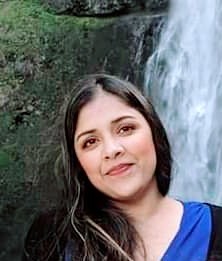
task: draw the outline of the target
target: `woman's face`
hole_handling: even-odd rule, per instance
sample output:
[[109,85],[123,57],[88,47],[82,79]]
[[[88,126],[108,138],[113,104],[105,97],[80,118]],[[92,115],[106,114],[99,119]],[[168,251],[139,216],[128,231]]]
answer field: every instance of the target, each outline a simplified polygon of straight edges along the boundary
[[93,185],[99,190],[113,199],[120,201],[125,201],[134,200],[153,189],[158,190],[154,176],[156,165],[156,154],[150,127],[142,114],[135,109],[127,105],[118,97],[109,93],[99,90],[94,99],[83,107],[79,114],[77,124],[74,140],[74,146],[77,157],[82,167]]

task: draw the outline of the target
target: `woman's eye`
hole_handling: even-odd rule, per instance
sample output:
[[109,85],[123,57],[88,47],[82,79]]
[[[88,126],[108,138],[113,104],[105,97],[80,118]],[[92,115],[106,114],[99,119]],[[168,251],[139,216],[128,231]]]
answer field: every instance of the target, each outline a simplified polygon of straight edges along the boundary
[[132,133],[135,128],[134,126],[124,126],[120,128],[119,133],[122,134],[128,134]]
[[83,143],[83,148],[88,148],[96,143],[97,139],[96,141],[96,138],[91,138],[87,140]]

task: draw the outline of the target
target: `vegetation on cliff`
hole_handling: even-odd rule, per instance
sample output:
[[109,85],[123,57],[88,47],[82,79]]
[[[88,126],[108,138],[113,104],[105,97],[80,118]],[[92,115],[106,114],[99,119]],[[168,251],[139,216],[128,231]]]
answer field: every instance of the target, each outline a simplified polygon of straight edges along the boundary
[[44,199],[48,199],[51,204],[57,201],[58,189],[56,190],[57,185],[62,186],[58,181],[60,173],[54,171],[55,159],[59,152],[58,148],[60,139],[57,132],[61,123],[62,105],[68,96],[77,78],[82,74],[104,71],[124,77],[138,83],[143,81],[144,66],[147,58],[152,52],[154,48],[154,42],[153,35],[161,19],[161,15],[149,16],[143,13],[139,13],[110,18],[80,18],[64,15],[56,15],[40,4],[40,0],[0,0],[0,225],[0,239],[2,243],[0,247],[0,259],[13,261],[18,260],[22,247],[23,238],[32,219],[40,205],[49,205]]
[[68,89],[63,83],[71,84],[71,79],[75,78],[84,67],[91,49],[91,32],[107,24],[111,20],[98,20],[91,18],[78,18],[66,16],[58,16],[48,12],[38,1],[30,0],[23,1],[15,0],[13,1],[0,1],[0,224],[0,238],[2,243],[0,249],[0,259],[9,260],[17,260],[22,247],[22,241],[28,224],[34,215],[39,203],[39,189],[40,175],[46,176],[52,173],[50,165],[42,174],[41,168],[43,155],[40,151],[44,151],[44,133],[50,136],[49,127],[55,120],[60,109],[60,105]]

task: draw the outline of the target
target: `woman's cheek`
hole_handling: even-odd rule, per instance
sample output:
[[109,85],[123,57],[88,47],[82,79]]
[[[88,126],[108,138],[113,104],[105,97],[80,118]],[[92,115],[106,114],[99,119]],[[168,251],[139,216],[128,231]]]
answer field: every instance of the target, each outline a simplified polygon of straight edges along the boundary
[[142,133],[138,133],[138,135],[135,135],[128,143],[128,147],[132,152],[133,153],[143,156],[148,155],[152,155],[153,153],[156,157],[155,147],[154,146],[153,139],[151,133],[147,132],[143,133],[142,131]]
[[81,165],[85,172],[86,172],[87,176],[91,176],[93,173],[98,172],[99,166],[99,156],[97,151],[95,150],[87,152],[86,152],[84,156],[81,157],[80,162]]

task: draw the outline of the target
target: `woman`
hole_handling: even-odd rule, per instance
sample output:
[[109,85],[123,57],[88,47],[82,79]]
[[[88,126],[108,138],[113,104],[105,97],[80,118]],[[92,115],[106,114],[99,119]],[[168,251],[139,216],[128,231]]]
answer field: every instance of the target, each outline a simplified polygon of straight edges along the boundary
[[130,83],[108,75],[99,74],[88,76],[78,82],[74,89],[66,110],[64,132],[65,140],[63,148],[64,158],[64,166],[67,188],[63,207],[40,215],[33,224],[26,238],[23,260],[63,260],[67,261],[76,260],[98,261],[102,260],[117,261],[161,261],[176,260],[185,261],[222,260],[221,234],[214,231],[222,231],[222,227],[217,220],[221,214],[221,209],[205,204],[192,202],[184,203],[166,196],[170,186],[171,164],[171,156],[169,143],[164,129],[152,105],[135,86]]

